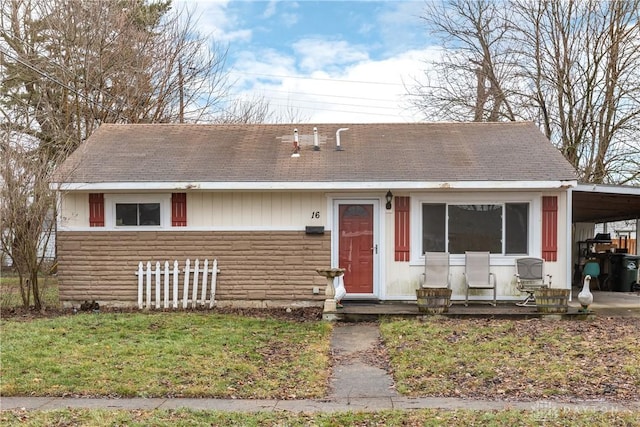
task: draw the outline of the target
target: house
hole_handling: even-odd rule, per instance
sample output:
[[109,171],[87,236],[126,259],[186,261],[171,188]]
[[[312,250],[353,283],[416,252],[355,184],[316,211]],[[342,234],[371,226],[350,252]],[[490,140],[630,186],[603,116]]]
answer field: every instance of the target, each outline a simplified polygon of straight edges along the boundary
[[[220,269],[216,294],[217,304],[260,307],[322,305],[326,280],[316,268],[345,267],[347,298],[386,301],[415,301],[415,291],[424,269],[424,251],[450,251],[453,300],[464,299],[464,250],[491,250],[491,268],[497,279],[498,301],[514,301],[522,298],[514,282],[514,258],[526,255],[544,258],[555,287],[571,287],[571,188],[577,185],[573,168],[531,122],[502,123],[313,124],[204,125],[182,124],[104,124],[60,166],[53,187],[59,190],[60,202],[57,239],[60,298],[66,306],[94,299],[102,305],[135,306],[137,289],[136,269],[139,262],[216,258]],[[491,292],[479,290],[472,297],[480,301],[492,299]]]

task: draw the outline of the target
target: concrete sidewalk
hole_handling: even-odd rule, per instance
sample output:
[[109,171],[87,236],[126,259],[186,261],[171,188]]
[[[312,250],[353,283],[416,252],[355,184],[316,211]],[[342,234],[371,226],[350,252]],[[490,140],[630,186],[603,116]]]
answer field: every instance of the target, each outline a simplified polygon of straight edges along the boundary
[[305,412],[375,411],[386,409],[420,409],[424,408],[441,409],[499,410],[506,409],[547,410],[565,409],[578,411],[582,410],[619,411],[629,410],[640,411],[640,402],[576,401],[569,403],[550,401],[518,401],[480,400],[456,398],[412,398],[400,396],[395,389],[393,380],[384,367],[384,361],[377,358],[380,341],[378,324],[373,323],[337,323],[331,339],[332,355],[335,363],[327,399],[283,400],[200,399],[176,398],[133,398],[129,399],[107,398],[14,397],[0,397],[0,409],[47,410],[69,408],[142,410],[189,408],[199,410],[214,410],[236,412],[278,411]]
[[196,410],[213,410],[235,412],[282,411],[310,413],[321,412],[363,411],[375,411],[387,409],[444,409],[495,410],[510,409],[533,410],[552,410],[561,409],[581,411],[586,410],[611,411],[624,411],[629,410],[640,411],[640,402],[618,403],[599,401],[592,401],[565,403],[550,401],[507,401],[475,400],[455,398],[433,398],[377,397],[352,397],[348,399],[324,400],[243,400],[223,399],[143,398],[121,399],[97,398],[4,397],[0,399],[1,410],[17,409],[36,410],[47,410],[71,408],[99,409],[142,410],[188,408]]

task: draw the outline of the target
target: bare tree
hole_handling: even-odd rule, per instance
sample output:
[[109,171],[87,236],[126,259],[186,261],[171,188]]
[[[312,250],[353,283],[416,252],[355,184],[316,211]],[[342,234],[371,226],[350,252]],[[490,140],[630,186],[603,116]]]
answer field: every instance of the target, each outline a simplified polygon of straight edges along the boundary
[[510,87],[515,71],[515,62],[508,38],[509,27],[505,18],[505,9],[492,1],[484,0],[451,0],[440,3],[427,3],[422,17],[433,35],[441,39],[444,49],[440,60],[431,64],[433,72],[428,75],[426,84],[416,80],[414,86],[410,91],[414,105],[424,112],[431,120],[463,120],[484,121],[515,120],[517,117],[511,104],[512,91]]
[[606,2],[592,1],[552,1],[534,2],[515,0],[512,7],[518,14],[514,41],[521,53],[521,78],[526,79],[533,89],[527,96],[533,109],[540,112],[537,118],[546,135],[555,143],[578,172],[582,180],[595,183],[614,182],[622,183],[637,182],[640,178],[640,66],[640,4],[639,0]]
[[214,120],[215,123],[240,124],[248,124],[268,122],[272,113],[269,106],[269,102],[263,97],[259,96],[253,96],[255,97],[243,99],[243,98],[236,99],[230,103],[229,107],[223,110]]
[[451,0],[439,6],[430,4],[425,11],[425,22],[446,48],[445,55],[440,61],[430,64],[437,72],[439,79],[416,84],[409,94],[414,96],[414,105],[422,110],[428,118],[456,120],[534,120],[576,169],[582,181],[598,183],[640,183],[640,79],[640,0],[623,0],[611,2],[572,0],[556,1],[513,0],[509,2],[458,0]]
[[47,0],[0,0],[0,113],[1,185],[2,251],[13,263],[19,274],[23,304],[29,306],[32,300],[36,309],[43,308],[37,273],[44,259],[41,250],[51,235],[55,210],[55,197],[48,184],[53,169],[103,122],[141,123],[198,121],[215,113],[216,104],[226,93],[228,82],[223,69],[227,51],[211,49],[210,42],[194,33],[192,15],[185,9],[173,13],[169,1],[147,2],[143,0]]
[[0,130],[0,202],[0,248],[6,257],[10,259],[19,279],[19,288],[24,308],[33,305],[38,311],[44,308],[42,296],[44,289],[39,279],[39,274],[47,257],[46,248],[53,237],[55,210],[55,193],[48,188],[48,178],[56,162],[50,156],[52,152],[48,150],[41,150],[38,146],[37,141],[25,134],[17,134],[5,125]]
[[[228,88],[227,76],[223,71],[227,50],[211,48],[210,41],[194,33],[194,18],[186,9],[176,12],[171,11],[169,2],[164,1],[147,4],[144,0],[98,1],[66,0],[35,1],[25,0],[0,0],[2,11],[0,18],[3,77],[0,87],[0,101],[5,109],[12,110],[22,104],[30,106],[28,114],[34,121],[13,121],[22,125],[21,131],[34,136],[53,149],[72,150],[101,123],[110,122],[142,123],[197,121],[213,112],[219,99],[225,95]],[[60,140],[68,145],[60,147]]]
[[309,119],[297,109],[287,104],[285,111],[279,111],[272,109],[269,101],[263,96],[255,96],[248,98],[239,98],[230,103],[230,106],[212,120],[216,123],[239,124],[272,123],[307,123]]

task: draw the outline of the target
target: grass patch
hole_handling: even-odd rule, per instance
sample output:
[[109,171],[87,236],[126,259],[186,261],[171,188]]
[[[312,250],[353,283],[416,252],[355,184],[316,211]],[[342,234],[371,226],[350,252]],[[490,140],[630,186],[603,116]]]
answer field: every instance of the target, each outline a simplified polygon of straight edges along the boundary
[[592,322],[527,320],[520,321],[488,320],[456,320],[434,317],[424,321],[414,320],[391,321],[381,324],[381,333],[389,353],[398,391],[411,396],[451,396],[477,398],[504,398],[529,399],[573,397],[592,399],[637,399],[637,391],[640,384],[640,342],[638,338],[640,319],[598,319]]
[[323,322],[298,322],[205,313],[128,313],[84,314],[26,321],[2,320],[2,380],[0,391],[2,395],[63,396],[182,397],[261,398],[311,398],[324,396],[329,374],[329,340],[331,325]]
[[[10,275],[3,272],[0,278],[0,310],[4,311],[15,308],[22,307],[22,301],[19,286],[19,278],[15,275]],[[39,276],[39,285],[42,291],[43,302],[46,308],[56,309],[60,307],[57,276]]]
[[213,425],[274,426],[342,426],[346,425],[369,426],[440,426],[445,425],[468,426],[488,425],[497,426],[581,426],[590,427],[594,425],[623,426],[637,425],[638,412],[626,411],[615,412],[579,411],[556,410],[550,411],[522,411],[518,410],[486,411],[457,410],[453,411],[433,410],[322,413],[314,414],[279,412],[231,413],[211,411],[195,411],[186,409],[170,410],[136,411],[74,409],[51,411],[5,411],[0,414],[0,421],[3,426],[30,426],[53,425],[98,426],[124,425],[131,426],[209,426]]

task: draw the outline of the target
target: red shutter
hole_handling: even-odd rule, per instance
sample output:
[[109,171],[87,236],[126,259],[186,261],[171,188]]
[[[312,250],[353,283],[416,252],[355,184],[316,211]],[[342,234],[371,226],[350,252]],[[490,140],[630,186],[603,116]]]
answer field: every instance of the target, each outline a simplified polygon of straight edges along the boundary
[[555,196],[543,196],[542,201],[542,258],[546,261],[557,261],[557,247],[558,213],[558,198]]
[[104,193],[89,193],[89,219],[90,227],[104,227]]
[[410,261],[410,238],[409,215],[410,197],[394,197],[395,205],[395,261]]
[[187,206],[186,193],[172,193],[172,226],[187,226]]

